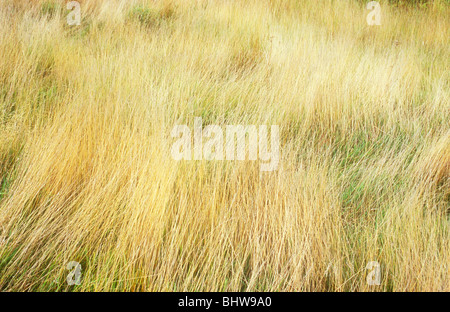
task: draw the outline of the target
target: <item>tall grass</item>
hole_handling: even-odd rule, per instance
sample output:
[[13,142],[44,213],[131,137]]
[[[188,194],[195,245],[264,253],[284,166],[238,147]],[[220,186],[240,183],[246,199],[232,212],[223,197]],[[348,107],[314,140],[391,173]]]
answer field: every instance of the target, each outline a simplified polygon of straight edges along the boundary
[[[67,26],[65,2],[2,0],[0,6],[0,237],[0,289],[22,291],[363,291],[450,291],[450,234],[449,222],[450,194],[450,7],[448,1],[429,1],[426,5],[400,6],[381,0],[382,25],[369,27],[366,22],[367,12],[364,1],[278,1],[81,1],[82,25]],[[274,124],[280,126],[282,158],[277,171],[260,174],[258,161],[173,161],[166,147],[171,128],[179,122],[192,123],[195,117],[202,117],[205,124]],[[82,266],[81,285],[68,286],[66,263],[77,260]],[[368,286],[366,264],[372,260],[381,264],[381,286]]]

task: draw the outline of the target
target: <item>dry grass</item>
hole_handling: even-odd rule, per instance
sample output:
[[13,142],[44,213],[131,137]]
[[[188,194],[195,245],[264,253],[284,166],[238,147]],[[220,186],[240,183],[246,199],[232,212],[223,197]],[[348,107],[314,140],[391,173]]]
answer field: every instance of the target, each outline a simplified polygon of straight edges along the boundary
[[[0,231],[0,289],[26,291],[72,290],[77,291],[257,291],[450,291],[450,229],[449,225],[450,177],[450,7],[447,0],[434,0],[426,6],[397,7],[382,0],[382,26],[367,27],[365,1],[255,1],[81,1],[83,22],[80,27],[66,25],[65,3],[2,0],[0,6]],[[191,124],[195,116],[201,116],[205,124],[275,124],[280,126],[282,159],[277,171],[260,174],[257,161],[173,161],[164,141],[177,121]],[[68,261],[79,261],[82,266],[82,284],[76,287],[65,284]],[[366,264],[372,260],[381,263],[381,286],[368,286]]]

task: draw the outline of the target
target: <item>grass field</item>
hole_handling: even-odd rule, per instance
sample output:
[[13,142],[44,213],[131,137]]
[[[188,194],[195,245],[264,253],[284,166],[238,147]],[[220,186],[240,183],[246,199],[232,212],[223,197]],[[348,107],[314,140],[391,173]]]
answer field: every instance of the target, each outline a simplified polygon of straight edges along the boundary
[[[296,1],[292,0],[102,1],[81,1],[81,25],[68,26],[66,1],[0,1],[0,290],[9,291],[450,291],[450,4],[448,0],[422,1],[380,1],[382,18],[380,26],[368,26],[366,1],[346,0]],[[177,124],[192,125],[195,117],[201,117],[204,125],[278,125],[280,130],[280,160],[277,170],[261,173],[258,161],[173,160],[167,147],[172,127]],[[77,261],[82,270],[79,285],[68,285],[68,262]],[[367,281],[374,273],[366,264],[375,261],[379,263],[380,285],[370,285]]]

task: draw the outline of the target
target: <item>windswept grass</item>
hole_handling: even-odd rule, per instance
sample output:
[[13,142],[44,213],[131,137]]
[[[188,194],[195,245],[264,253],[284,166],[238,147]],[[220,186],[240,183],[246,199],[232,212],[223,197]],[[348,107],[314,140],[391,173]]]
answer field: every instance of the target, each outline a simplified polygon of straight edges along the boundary
[[[0,289],[10,291],[439,291],[450,291],[450,27],[450,6],[448,1],[381,1],[382,26],[370,27],[366,24],[366,2],[346,0],[182,1],[81,1],[82,25],[67,26],[65,1],[2,0],[0,6],[0,236]],[[204,124],[280,125],[282,157],[278,170],[261,174],[256,161],[174,161],[166,147],[171,128],[180,121],[191,124],[195,117],[202,117]],[[81,285],[68,286],[66,264],[76,260],[82,267]],[[366,265],[373,260],[381,264],[381,286],[368,286]]]

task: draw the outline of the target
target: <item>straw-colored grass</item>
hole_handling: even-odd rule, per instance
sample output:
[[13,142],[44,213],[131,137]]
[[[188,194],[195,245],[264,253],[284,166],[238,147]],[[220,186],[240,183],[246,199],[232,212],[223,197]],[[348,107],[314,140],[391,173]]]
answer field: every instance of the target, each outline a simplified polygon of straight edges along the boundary
[[[427,5],[399,5],[381,0],[382,26],[367,26],[365,1],[198,0],[190,1],[81,1],[82,25],[67,26],[65,2],[1,0],[0,11],[0,290],[12,291],[450,291],[450,181],[450,6],[447,0],[430,1]],[[278,171],[259,172],[259,161],[174,161],[167,148],[173,125],[183,123],[192,125],[194,117],[202,117],[204,125],[280,125],[281,155]],[[66,264],[75,260],[82,265],[81,285],[68,286]],[[368,285],[366,264],[377,260],[381,266],[381,285]]]

